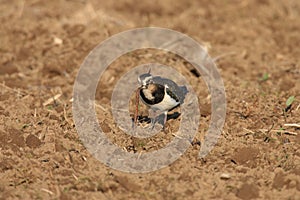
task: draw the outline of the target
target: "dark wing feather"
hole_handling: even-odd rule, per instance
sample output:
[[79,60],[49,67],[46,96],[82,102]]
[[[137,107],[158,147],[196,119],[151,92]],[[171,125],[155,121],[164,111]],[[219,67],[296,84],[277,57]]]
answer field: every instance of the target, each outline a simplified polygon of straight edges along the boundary
[[[171,97],[175,99],[177,98],[177,100],[180,101],[180,103],[183,103],[186,95],[188,92],[186,86],[179,86],[173,81],[169,79],[163,78],[159,76],[155,76],[154,78],[153,76],[153,82],[157,84],[163,85],[167,85],[168,87],[168,89],[176,98],[173,97]],[[169,95],[171,96],[170,93]]]
[[167,87],[166,91],[169,96],[173,99],[175,99],[176,102],[179,102],[179,100],[177,96],[168,88]]

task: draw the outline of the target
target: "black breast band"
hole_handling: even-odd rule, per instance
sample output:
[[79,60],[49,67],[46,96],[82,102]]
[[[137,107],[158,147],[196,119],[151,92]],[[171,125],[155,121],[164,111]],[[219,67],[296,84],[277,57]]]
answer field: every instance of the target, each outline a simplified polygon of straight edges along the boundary
[[145,93],[144,95],[144,90],[148,90],[146,89],[141,89],[140,91],[140,95],[141,97],[145,102],[146,103],[150,105],[158,104],[159,103],[163,100],[164,96],[164,86],[159,84],[156,84],[156,90],[152,91],[152,96],[155,98],[151,100],[146,98]]

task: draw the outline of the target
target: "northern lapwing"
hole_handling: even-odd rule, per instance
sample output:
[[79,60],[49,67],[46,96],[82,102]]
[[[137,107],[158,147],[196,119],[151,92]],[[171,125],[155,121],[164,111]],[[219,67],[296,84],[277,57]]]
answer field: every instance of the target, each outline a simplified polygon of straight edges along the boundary
[[173,109],[173,108],[177,107],[184,102],[184,98],[188,91],[186,86],[179,86],[173,81],[169,79],[158,76],[153,76],[150,72],[143,74],[138,77],[138,81],[140,85],[139,92],[139,98],[142,99],[142,102],[149,107],[149,117],[151,120],[152,128],[154,127],[157,117],[163,114],[164,116],[163,126],[164,128],[167,119],[167,115],[168,111]]

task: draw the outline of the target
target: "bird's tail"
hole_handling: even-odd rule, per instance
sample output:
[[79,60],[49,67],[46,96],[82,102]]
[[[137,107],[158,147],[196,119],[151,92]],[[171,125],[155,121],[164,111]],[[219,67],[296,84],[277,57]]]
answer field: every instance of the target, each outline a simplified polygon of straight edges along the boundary
[[181,95],[181,100],[180,98],[181,103],[183,103],[185,98],[189,91],[188,90],[186,86],[179,86],[182,94]]

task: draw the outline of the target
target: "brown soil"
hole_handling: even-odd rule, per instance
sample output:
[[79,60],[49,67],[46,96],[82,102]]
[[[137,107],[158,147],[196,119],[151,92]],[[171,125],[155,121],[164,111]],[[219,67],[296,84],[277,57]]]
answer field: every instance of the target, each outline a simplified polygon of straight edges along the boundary
[[[52,1],[30,0],[1,0],[0,9],[0,139],[0,199],[7,199],[263,199],[300,199],[300,130],[294,127],[284,127],[286,123],[300,123],[300,47],[300,2],[295,0],[279,1],[264,0],[202,1],[134,1],[58,0]],[[157,61],[182,70],[182,74],[189,78],[190,83],[198,94],[202,114],[200,128],[194,143],[182,157],[168,167],[148,174],[128,174],[110,169],[90,155],[80,141],[73,125],[71,103],[73,84],[82,61],[97,44],[116,33],[133,28],[154,26],[170,28],[187,34],[207,46],[211,56],[225,55],[216,61],[226,87],[227,103],[227,114],[225,126],[222,135],[213,151],[203,160],[198,159],[199,144],[210,121],[210,104],[205,83],[190,70],[185,61],[173,55],[153,50],[136,52],[122,57],[113,64],[100,82],[106,83],[104,90],[98,91],[97,99],[102,108],[109,108],[109,101],[114,82],[124,73],[135,65],[151,61]],[[122,133],[113,123],[110,112],[98,112],[100,124],[112,140],[129,151],[148,151],[163,147],[173,135],[161,133],[154,140],[141,142]],[[166,132],[170,133],[177,128],[180,118],[168,120]],[[286,100],[291,96],[295,96],[295,100],[290,107],[286,108]]]

